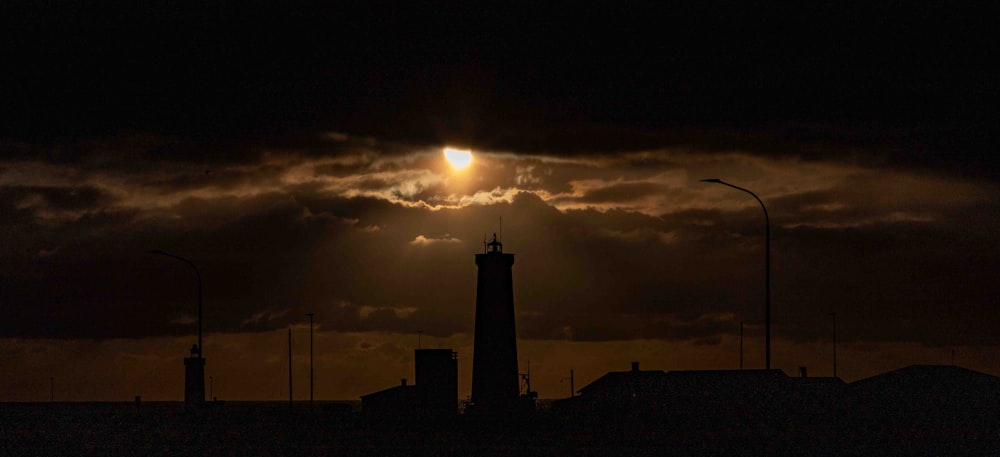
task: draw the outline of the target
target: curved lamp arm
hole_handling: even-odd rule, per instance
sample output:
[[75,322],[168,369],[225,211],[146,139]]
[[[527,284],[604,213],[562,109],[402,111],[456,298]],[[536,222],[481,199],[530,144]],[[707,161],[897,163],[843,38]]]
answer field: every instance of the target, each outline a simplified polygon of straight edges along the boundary
[[726,182],[715,177],[710,179],[701,179],[702,182],[721,184],[747,193],[753,196],[759,203],[763,211],[765,219],[765,292],[766,296],[765,307],[765,338],[766,354],[765,358],[766,364],[766,369],[770,369],[770,271],[770,258],[769,254],[770,250],[770,237],[769,218],[767,210],[760,198],[756,194],[749,190]]
[[187,259],[161,250],[151,250],[146,253],[167,256],[179,260],[190,266],[196,275],[198,286],[198,357],[203,359],[202,330],[202,281],[199,270],[194,263]]

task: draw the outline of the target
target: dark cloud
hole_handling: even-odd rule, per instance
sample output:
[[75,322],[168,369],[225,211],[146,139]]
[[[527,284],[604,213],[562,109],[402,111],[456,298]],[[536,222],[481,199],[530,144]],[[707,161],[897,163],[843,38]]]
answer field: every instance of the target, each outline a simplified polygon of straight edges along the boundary
[[[960,238],[949,236],[950,230],[936,224],[899,222],[851,229],[825,229],[799,228],[781,232],[778,246],[782,255],[776,269],[783,277],[776,276],[776,289],[786,302],[783,311],[792,323],[810,320],[809,314],[822,310],[838,311],[838,315],[852,316],[857,321],[868,321],[863,328],[850,330],[848,334],[860,339],[881,341],[910,340],[938,344],[953,344],[957,334],[984,344],[996,341],[990,333],[980,331],[982,323],[994,321],[989,296],[996,294],[997,288],[981,273],[994,267],[985,252],[991,252],[996,248],[985,231],[973,231]],[[963,319],[972,315],[980,316],[976,323]],[[802,329],[801,337],[808,338],[808,329]],[[825,292],[816,294],[817,287]]]
[[[592,341],[644,338],[701,342],[733,334],[739,320],[760,326],[763,233],[759,208],[745,205],[732,210],[697,209],[703,192],[720,190],[684,179],[685,155],[640,157],[643,167],[633,167],[633,158],[594,157],[570,160],[541,157],[483,157],[466,191],[494,194],[493,204],[456,205],[445,196],[457,183],[438,182],[436,154],[365,159],[360,156],[331,156],[333,163],[364,164],[350,173],[316,173],[328,160],[287,154],[188,178],[180,168],[149,175],[151,184],[108,171],[78,177],[105,186],[5,186],[11,245],[5,263],[9,286],[3,292],[14,317],[3,334],[18,337],[101,338],[183,334],[192,331],[192,286],[183,264],[142,254],[149,249],[162,249],[193,258],[205,278],[206,319],[212,332],[261,332],[282,328],[292,316],[320,309],[325,329],[343,331],[424,332],[441,337],[470,331],[474,293],[473,253],[504,217],[503,241],[517,256],[515,290],[523,338]],[[831,165],[801,172],[827,184],[767,199],[772,214],[775,324],[783,337],[804,342],[816,338],[814,328],[831,309],[845,316],[907,316],[927,328],[896,331],[893,323],[845,332],[846,340],[883,341],[911,340],[940,345],[959,327],[934,327],[942,303],[986,313],[995,290],[988,276],[997,246],[986,230],[959,222],[978,220],[986,228],[996,216],[976,208],[996,206],[995,196],[981,186],[932,177],[896,173],[877,180],[867,171],[843,171]],[[61,219],[47,219],[17,206],[31,195],[40,207],[71,211]],[[621,210],[619,202],[667,197],[663,206]],[[758,162],[746,172],[752,181],[783,173]],[[973,328],[959,332],[966,339],[993,340]],[[558,209],[566,203],[598,205],[587,209]],[[104,326],[86,324],[96,316],[108,316]],[[533,192],[495,189],[515,189],[521,179]],[[564,197],[556,191],[567,187],[580,197]],[[670,208],[677,201],[693,209]],[[750,205],[733,194],[733,203]]]
[[641,183],[627,183],[613,184],[609,186],[587,191],[579,200],[583,202],[602,203],[618,203],[632,201],[651,195],[659,194],[663,192],[663,188],[655,183],[643,182]]
[[74,212],[98,209],[113,202],[113,198],[101,189],[89,185],[53,187],[49,186],[16,186],[0,186],[0,203],[11,212],[24,211],[37,215],[40,211],[63,212]]
[[996,179],[996,170],[988,159],[996,140],[994,71],[988,63],[994,50],[990,7],[919,2],[898,8],[883,5],[817,6],[790,9],[717,3],[685,7],[653,5],[568,11],[561,7],[495,8],[342,5],[301,10],[265,7],[233,9],[223,5],[190,6],[169,2],[162,5],[55,8],[26,4],[5,7],[7,69],[1,82],[11,91],[2,111],[5,152],[29,159],[41,149],[49,160],[79,162],[93,143],[116,137],[160,138],[163,143],[140,154],[123,149],[116,154],[213,165],[257,159],[253,146],[288,147],[312,153],[342,148],[320,139],[330,130],[410,145],[437,146],[456,143],[480,149],[544,153],[602,153],[667,147],[717,151],[740,149],[758,153],[937,169]]

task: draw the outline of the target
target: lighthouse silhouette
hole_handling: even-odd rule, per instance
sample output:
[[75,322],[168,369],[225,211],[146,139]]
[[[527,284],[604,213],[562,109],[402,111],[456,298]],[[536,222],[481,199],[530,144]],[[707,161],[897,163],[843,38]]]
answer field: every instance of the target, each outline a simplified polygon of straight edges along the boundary
[[513,302],[512,271],[515,255],[503,253],[502,245],[494,232],[492,240],[485,244],[485,253],[474,255],[478,269],[476,301],[474,346],[471,403],[468,412],[479,414],[502,414],[514,412],[518,405],[519,393],[516,338]]

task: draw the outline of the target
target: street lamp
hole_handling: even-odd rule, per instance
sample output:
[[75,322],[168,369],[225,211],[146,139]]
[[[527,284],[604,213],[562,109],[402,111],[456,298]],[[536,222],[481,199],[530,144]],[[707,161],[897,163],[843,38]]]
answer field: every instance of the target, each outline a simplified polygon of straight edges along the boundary
[[770,265],[770,253],[769,217],[765,206],[758,196],[750,190],[728,183],[716,178],[711,179],[701,179],[702,182],[721,184],[747,193],[753,196],[760,204],[763,210],[765,219],[765,317],[765,359],[766,369],[770,370]]
[[184,359],[185,371],[185,394],[184,399],[185,409],[189,406],[199,407],[204,406],[205,396],[204,370],[206,361],[203,356],[202,333],[202,281],[198,268],[188,259],[159,250],[151,250],[146,253],[167,256],[182,261],[192,268],[196,275],[198,286],[198,342],[196,346],[192,347],[191,356]]
[[181,261],[189,265],[196,274],[198,285],[198,358],[203,358],[202,333],[202,280],[198,268],[189,260],[185,258],[159,250],[151,250],[146,253],[161,255],[173,258]]

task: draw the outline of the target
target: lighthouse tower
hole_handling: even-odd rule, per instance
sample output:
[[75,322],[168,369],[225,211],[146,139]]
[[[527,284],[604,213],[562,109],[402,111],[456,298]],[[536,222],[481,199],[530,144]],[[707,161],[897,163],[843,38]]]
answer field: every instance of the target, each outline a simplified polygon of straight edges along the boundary
[[515,255],[502,253],[502,244],[494,234],[492,240],[485,244],[485,253],[474,255],[478,270],[476,302],[472,386],[470,412],[482,414],[500,414],[513,412],[518,406],[519,388],[512,280],[512,267]]

